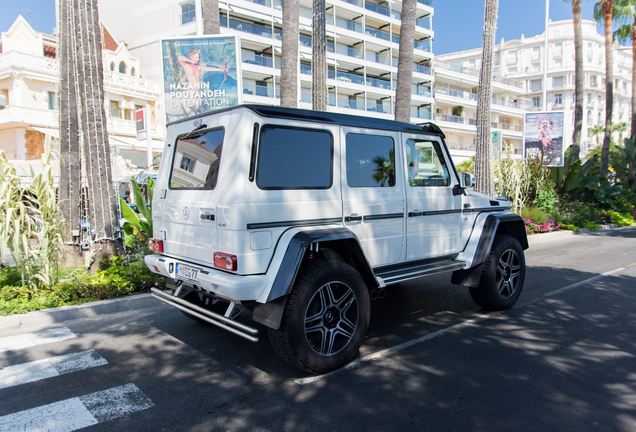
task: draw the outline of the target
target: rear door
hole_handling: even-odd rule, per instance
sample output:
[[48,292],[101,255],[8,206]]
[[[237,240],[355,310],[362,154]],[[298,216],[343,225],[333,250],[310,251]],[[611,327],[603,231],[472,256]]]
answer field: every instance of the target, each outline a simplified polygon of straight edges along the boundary
[[414,135],[402,134],[406,161],[408,166],[406,192],[407,205],[406,232],[406,260],[410,261],[451,255],[458,252],[461,228],[462,196],[454,193],[458,182],[451,164],[443,150],[443,144],[438,137],[425,137]]
[[194,127],[191,122],[172,126],[178,129],[177,135],[166,149],[163,158],[170,158],[162,163],[161,181],[158,186],[154,201],[154,236],[164,241],[164,253],[183,259],[208,263],[212,262],[212,253],[217,250],[217,203],[219,196],[219,189],[217,183],[223,170],[228,170],[222,163],[226,139],[231,128],[231,115],[219,115],[206,119],[207,124],[213,125],[192,133]]
[[365,253],[372,266],[380,266],[399,262],[402,258],[404,239],[404,215],[403,176],[396,175],[396,152],[399,136],[398,132],[376,131],[371,132],[352,128],[341,128],[341,142],[345,144],[341,161],[343,175],[342,188],[344,224],[356,234],[362,245]]

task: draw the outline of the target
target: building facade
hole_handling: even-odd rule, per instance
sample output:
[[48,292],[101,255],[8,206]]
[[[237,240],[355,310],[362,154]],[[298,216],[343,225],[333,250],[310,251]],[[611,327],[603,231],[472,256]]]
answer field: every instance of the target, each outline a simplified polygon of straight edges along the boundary
[[[390,2],[375,0],[327,0],[328,75],[329,111],[367,115],[391,119],[394,113],[401,11],[401,1]],[[241,41],[242,97],[244,103],[279,104],[282,21],[282,2],[278,0],[221,0],[219,4],[221,16],[221,33],[225,35],[238,35]],[[140,59],[145,77],[160,81],[162,76],[159,40],[163,38],[203,35],[203,27],[200,0],[173,1],[139,0],[132,5],[124,0],[100,1],[100,16],[103,22],[125,41],[131,53]],[[432,28],[433,9],[430,0],[418,0],[414,49],[411,114],[413,123],[430,121],[433,109]],[[298,103],[299,108],[311,108],[312,0],[300,0],[299,80]]]
[[[58,98],[59,74],[57,54],[57,37],[34,31],[21,15],[6,32],[2,32],[0,38],[0,148],[11,162],[18,167],[19,173],[29,172],[29,166],[38,171],[45,141],[48,135],[53,150],[59,150],[59,121]],[[153,154],[158,156],[163,148],[164,129],[159,115],[161,92],[159,83],[138,76],[141,69],[139,60],[132,56],[124,44],[116,42],[107,30],[103,28],[103,53],[105,100],[114,179],[127,179],[147,167],[147,141],[137,141],[134,110],[146,107],[151,114],[151,149]]]
[[[493,97],[493,128],[501,130],[505,142],[514,146],[515,154],[519,150],[516,139],[505,137],[522,125],[524,111],[564,111],[564,137],[570,145],[574,127],[575,83],[573,20],[549,22],[547,56],[545,49],[545,33],[527,38],[522,35],[518,40],[502,41],[496,46],[494,59],[495,89]],[[589,130],[595,125],[605,126],[605,62],[604,37],[598,32],[595,21],[582,20],[584,75],[584,94],[583,125],[581,147],[583,153],[598,145],[597,139]],[[613,55],[614,89],[613,114],[613,124],[631,122],[631,72],[632,68],[631,49],[625,50],[615,43]],[[436,56],[436,81],[440,81],[440,64],[449,63],[453,68],[468,71],[467,75],[474,74],[481,64],[481,49],[477,49]],[[497,84],[499,80],[511,82],[515,89],[506,96],[497,93]],[[443,109],[442,100],[436,90],[437,110]],[[509,105],[512,109],[506,112],[498,110],[498,104]],[[614,142],[619,142],[619,131],[613,134]]]

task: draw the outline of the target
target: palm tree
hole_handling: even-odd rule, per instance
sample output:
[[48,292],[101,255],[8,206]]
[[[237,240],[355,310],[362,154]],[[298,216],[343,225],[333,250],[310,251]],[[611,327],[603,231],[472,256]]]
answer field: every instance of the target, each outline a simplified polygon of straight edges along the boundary
[[478,88],[477,127],[477,142],[475,166],[475,190],[491,197],[493,188],[490,164],[491,120],[491,110],[492,90],[494,41],[496,32],[498,8],[498,0],[485,0],[484,27],[482,57]]
[[299,32],[299,5],[298,0],[284,0],[283,5],[282,54],[281,69],[281,77],[280,90],[281,106],[288,107],[297,107],[298,93],[298,54]]
[[581,15],[581,0],[572,0],[573,23],[574,29],[575,65],[575,105],[574,126],[572,148],[572,152],[576,159],[579,159],[581,135],[583,123],[583,110],[584,88],[583,42],[582,38]]
[[402,6],[398,66],[396,93],[395,114],[395,120],[406,122],[410,122],[411,112],[411,93],[412,83],[414,42],[417,0],[402,0]]
[[327,89],[327,68],[326,53],[327,49],[326,26],[326,0],[313,0],[312,49],[312,109],[320,111],[326,111],[328,94]]
[[609,173],[609,150],[611,135],[611,129],[613,105],[613,56],[612,43],[613,39],[612,24],[615,0],[602,0],[594,5],[594,16],[597,21],[603,20],[604,25],[605,45],[606,92],[605,101],[605,131],[601,153],[600,172],[600,177],[607,178]]
[[632,83],[631,132],[631,136],[636,136],[636,49],[636,0],[617,0],[615,8],[615,15],[622,24],[614,34],[618,38],[623,41],[630,39],[632,43]]
[[596,138],[596,147],[598,147],[600,143],[599,142],[599,135],[605,131],[605,127],[602,125],[595,125],[589,128],[588,127],[588,132]]
[[628,128],[628,124],[625,122],[620,122],[620,123],[612,125],[612,127],[611,131],[614,132],[618,132],[619,136],[619,138],[617,142],[619,145],[623,145],[623,141],[622,137],[624,132],[626,132]]
[[[105,113],[103,75],[101,30],[98,12],[97,0],[70,0],[60,3],[63,20],[60,24],[63,56],[60,71],[61,89],[78,86],[60,101],[66,106],[61,107],[60,126],[63,159],[62,166],[64,170],[69,169],[72,177],[60,192],[62,200],[67,200],[65,215],[70,217],[68,228],[72,231],[81,227],[76,221],[90,222],[90,228],[84,238],[91,250],[94,264],[100,264],[102,259],[108,257],[116,252],[114,236],[118,226],[117,209],[113,187],[110,160],[110,149],[106,127],[107,123]],[[76,170],[86,173],[86,177],[76,183]]]
[[203,28],[204,34],[220,34],[220,18],[219,5],[218,0],[202,0],[202,8]]

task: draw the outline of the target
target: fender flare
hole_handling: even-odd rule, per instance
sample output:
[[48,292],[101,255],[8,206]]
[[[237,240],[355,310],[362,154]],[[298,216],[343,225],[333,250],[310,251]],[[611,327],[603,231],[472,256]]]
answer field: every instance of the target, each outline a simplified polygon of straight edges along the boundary
[[287,243],[287,247],[278,266],[274,265],[272,269],[275,273],[271,287],[263,301],[259,300],[254,307],[253,320],[273,329],[278,329],[287,300],[287,296],[291,293],[298,273],[309,249],[316,243],[322,245],[326,243],[336,247],[347,263],[356,269],[369,286],[377,286],[377,281],[371,267],[368,262],[358,239],[353,232],[343,227],[334,227],[300,231],[295,234]]
[[464,251],[459,256],[468,262],[465,269],[454,271],[452,275],[451,282],[455,284],[473,287],[478,286],[481,278],[482,265],[485,261],[490,251],[495,238],[497,234],[502,234],[509,235],[516,238],[520,243],[523,250],[529,249],[528,243],[523,217],[511,212],[503,213],[490,213],[481,221],[476,222],[471,236]]

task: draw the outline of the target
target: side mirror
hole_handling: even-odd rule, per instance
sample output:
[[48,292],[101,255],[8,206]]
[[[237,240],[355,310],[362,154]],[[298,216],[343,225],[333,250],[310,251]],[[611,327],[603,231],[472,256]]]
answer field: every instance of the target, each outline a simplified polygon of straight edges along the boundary
[[462,172],[459,174],[460,182],[460,187],[464,188],[473,187],[474,185],[474,178],[472,174],[466,172]]

